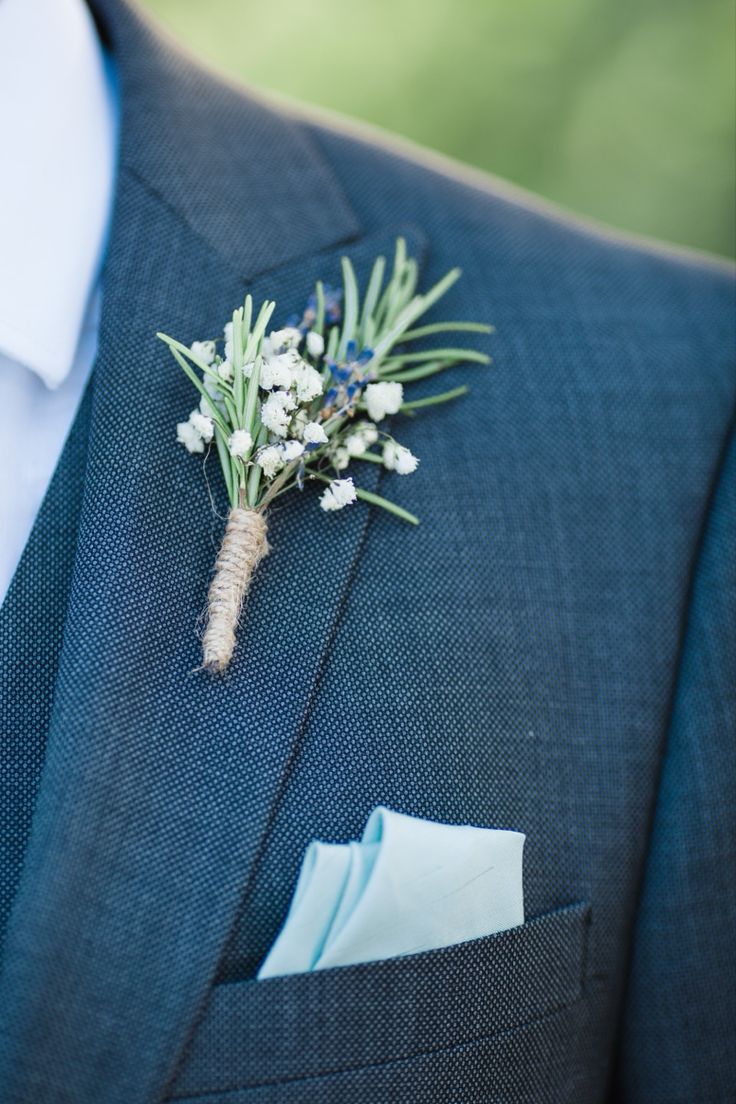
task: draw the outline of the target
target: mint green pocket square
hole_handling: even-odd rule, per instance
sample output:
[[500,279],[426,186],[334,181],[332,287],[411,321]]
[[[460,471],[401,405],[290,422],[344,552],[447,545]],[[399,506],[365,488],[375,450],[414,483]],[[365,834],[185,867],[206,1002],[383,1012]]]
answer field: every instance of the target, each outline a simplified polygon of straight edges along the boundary
[[361,841],[341,845],[313,841],[306,851],[286,921],[257,975],[260,979],[370,961],[431,950],[502,931],[523,924],[522,852],[525,838],[523,833],[463,825],[448,825],[401,814],[378,806],[368,819]]

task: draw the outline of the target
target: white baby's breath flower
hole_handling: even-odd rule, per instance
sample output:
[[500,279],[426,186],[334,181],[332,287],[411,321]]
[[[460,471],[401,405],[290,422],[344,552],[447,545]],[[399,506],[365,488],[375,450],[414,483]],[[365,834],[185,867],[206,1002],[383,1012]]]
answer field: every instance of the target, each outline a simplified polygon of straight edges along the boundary
[[408,448],[399,447],[395,463],[395,469],[397,473],[401,475],[410,474],[414,472],[418,466],[419,460]]
[[351,457],[351,456],[346,447],[338,447],[333,454],[333,465],[337,471],[341,471],[348,467]]
[[394,470],[399,474],[409,474],[415,471],[419,462],[418,458],[412,454],[410,450],[404,446],[398,445],[395,441],[389,440],[384,445],[382,458],[384,466],[390,470]]
[[301,361],[292,369],[296,386],[297,397],[300,403],[310,402],[323,392],[323,382],[319,372],[313,367]]
[[256,458],[266,478],[272,478],[280,469],[284,467],[284,460],[281,449],[275,445],[268,445],[259,450]]
[[374,422],[380,421],[388,415],[397,413],[403,400],[403,387],[400,383],[384,381],[370,384],[365,389],[365,399],[369,416]]
[[259,383],[263,389],[268,390],[275,388],[290,388],[293,381],[293,374],[289,358],[285,355],[276,355],[262,360]]
[[306,347],[309,355],[316,359],[323,354],[325,346],[324,339],[321,334],[314,331],[308,331],[306,338]]
[[272,392],[270,398],[273,398],[277,402],[287,411],[293,411],[297,405],[297,401],[293,394],[288,390],[278,390]]
[[358,456],[363,454],[378,438],[378,430],[371,422],[359,422],[353,428],[351,432],[345,439],[344,443],[348,453],[352,456]]
[[228,449],[232,457],[243,459],[248,455],[252,446],[252,435],[247,431],[242,429],[238,429],[233,432],[228,441]]
[[292,439],[285,442],[282,446],[282,453],[286,462],[289,462],[298,458],[304,453],[304,446],[299,440]]
[[394,470],[395,464],[396,452],[399,446],[392,440],[387,440],[384,445],[382,452],[382,461],[385,468],[389,470]]
[[302,339],[302,333],[297,327],[285,327],[284,329],[272,331],[270,335],[270,339],[273,349],[277,351],[298,346]]
[[214,341],[194,341],[190,347],[190,351],[199,359],[209,366],[214,359],[216,352],[216,347]]
[[344,446],[347,452],[351,456],[358,456],[363,454],[366,450],[365,442],[361,434],[355,432],[348,435],[344,440]]
[[212,418],[199,410],[195,410],[190,414],[189,421],[205,443],[211,442],[214,432],[214,424]]
[[324,491],[320,498],[320,503],[323,510],[328,511],[333,511],[341,509],[345,506],[356,501],[357,497],[353,481],[350,477],[342,479],[333,480]]
[[270,393],[268,397],[261,406],[261,423],[273,434],[280,437],[286,437],[290,420],[289,413],[296,405],[293,397],[289,392],[281,391],[275,391]]
[[379,432],[376,426],[371,422],[361,422],[356,425],[355,429],[360,433],[367,447],[369,447],[378,441],[379,436]]
[[286,437],[288,429],[288,413],[279,405],[270,404],[270,400],[262,404],[261,413],[261,420],[263,425],[274,435],[280,437]]
[[327,442],[328,438],[323,426],[321,423],[312,421],[305,424],[302,433],[302,439],[307,444],[323,444]]
[[228,358],[220,363],[217,369],[218,374],[220,378],[227,382],[232,381],[233,373],[232,364]]
[[204,452],[205,443],[201,435],[192,423],[191,418],[185,422],[177,423],[177,442],[185,446],[188,452],[193,454]]

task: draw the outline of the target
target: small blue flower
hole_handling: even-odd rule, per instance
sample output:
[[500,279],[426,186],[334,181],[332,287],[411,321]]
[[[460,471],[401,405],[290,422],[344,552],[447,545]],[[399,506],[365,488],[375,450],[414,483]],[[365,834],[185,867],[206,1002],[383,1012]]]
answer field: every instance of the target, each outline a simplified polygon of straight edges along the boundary
[[329,322],[334,323],[340,320],[341,314],[342,289],[334,289],[326,285],[324,289],[325,316]]

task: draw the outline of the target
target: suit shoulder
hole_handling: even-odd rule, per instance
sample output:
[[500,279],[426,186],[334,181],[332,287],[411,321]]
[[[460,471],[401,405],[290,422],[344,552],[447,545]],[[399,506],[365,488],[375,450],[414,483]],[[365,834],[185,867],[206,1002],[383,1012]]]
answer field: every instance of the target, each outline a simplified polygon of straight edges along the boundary
[[[661,366],[675,353],[703,385],[715,388],[728,406],[735,401],[734,349],[736,345],[736,267],[723,258],[621,232],[572,214],[502,180],[370,129],[299,113],[300,121],[325,157],[364,226],[415,223],[425,232],[438,269],[456,264],[464,268],[464,286],[475,288],[477,302],[507,307],[519,321],[547,318],[555,325],[573,324],[589,334],[606,330],[618,333],[642,354]],[[658,383],[664,389],[676,385],[663,370]]]
[[614,299],[625,296],[628,281],[639,305],[643,283],[651,296],[687,292],[708,302],[711,308],[731,315],[736,284],[736,266],[725,258],[612,228],[591,218],[575,215],[562,207],[512,183],[366,125],[295,107],[293,113],[325,154],[348,195],[364,217],[380,219],[388,211],[405,209],[430,230],[442,230],[453,234],[459,250],[470,240],[476,255],[484,249],[497,264],[536,264],[539,273],[556,278],[560,268],[594,268]]

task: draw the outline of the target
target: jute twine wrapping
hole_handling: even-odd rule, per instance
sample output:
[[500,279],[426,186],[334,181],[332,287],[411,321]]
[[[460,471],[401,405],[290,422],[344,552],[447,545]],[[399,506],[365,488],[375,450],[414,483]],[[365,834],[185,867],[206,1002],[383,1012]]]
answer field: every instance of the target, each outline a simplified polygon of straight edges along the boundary
[[269,551],[266,520],[262,514],[251,509],[233,508],[229,513],[223,540],[215,565],[215,572],[208,592],[207,623],[203,638],[203,667],[213,673],[221,673],[227,668],[233,653],[239,616],[254,572],[259,562]]

